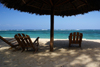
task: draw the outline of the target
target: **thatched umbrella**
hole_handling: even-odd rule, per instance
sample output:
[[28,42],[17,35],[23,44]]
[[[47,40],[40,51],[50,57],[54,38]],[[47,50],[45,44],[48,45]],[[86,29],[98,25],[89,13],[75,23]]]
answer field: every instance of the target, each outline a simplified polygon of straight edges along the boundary
[[34,14],[45,15],[51,15],[51,26],[50,41],[50,51],[53,51],[53,46],[54,32],[54,15],[65,17],[63,16],[69,16],[73,15],[82,14],[86,13],[90,11],[97,10],[99,11],[100,9],[100,0],[0,0],[0,2],[6,6],[6,7],[16,9],[14,10],[18,10],[22,12],[28,12],[33,14],[36,13]]

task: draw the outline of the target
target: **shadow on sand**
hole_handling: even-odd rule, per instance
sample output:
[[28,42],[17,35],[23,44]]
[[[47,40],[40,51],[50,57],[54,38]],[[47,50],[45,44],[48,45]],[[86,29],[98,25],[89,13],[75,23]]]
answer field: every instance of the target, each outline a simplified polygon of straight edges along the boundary
[[21,66],[28,67],[93,67],[91,66],[96,67],[100,67],[100,44],[99,42],[89,41],[83,40],[82,43],[82,49],[81,49],[77,47],[79,45],[72,45],[72,46],[69,50],[68,45],[69,44],[68,40],[55,40],[54,43],[54,52],[50,52],[49,49],[50,49],[49,46],[50,41],[49,43],[49,41],[45,43],[40,42],[39,51],[35,53],[32,52],[34,51],[25,51],[21,53],[21,51],[12,52],[14,51],[10,50],[9,50],[5,47],[8,47],[8,45],[2,41],[0,39],[0,57],[3,57],[0,60],[1,60],[0,62],[0,66],[3,67],[23,67]]

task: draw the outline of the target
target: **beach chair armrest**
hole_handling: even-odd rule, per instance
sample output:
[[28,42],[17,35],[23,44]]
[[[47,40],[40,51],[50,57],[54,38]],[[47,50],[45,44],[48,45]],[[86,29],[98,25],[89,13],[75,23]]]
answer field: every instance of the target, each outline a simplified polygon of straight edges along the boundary
[[38,46],[39,44],[39,38],[41,37],[37,37],[35,41],[34,40],[33,44]]

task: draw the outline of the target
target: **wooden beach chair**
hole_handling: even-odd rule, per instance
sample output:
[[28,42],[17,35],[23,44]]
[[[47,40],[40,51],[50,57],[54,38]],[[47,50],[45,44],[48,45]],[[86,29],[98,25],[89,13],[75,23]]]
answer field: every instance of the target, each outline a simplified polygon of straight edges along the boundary
[[30,37],[28,36],[30,35],[21,34],[17,34],[14,36],[17,41],[21,47],[22,49],[22,53],[26,48],[28,50],[29,47],[33,48],[35,52],[38,51],[39,41],[39,37],[37,37],[35,41],[32,43],[32,41]]
[[2,40],[10,46],[11,46],[9,49],[15,48],[16,50],[18,46],[19,46],[17,40],[14,38],[6,38],[6,39],[1,36],[0,37],[1,41]]
[[69,46],[70,48],[71,44],[79,44],[79,47],[81,47],[81,45],[83,34],[78,32],[72,32],[74,33],[70,33],[69,38]]

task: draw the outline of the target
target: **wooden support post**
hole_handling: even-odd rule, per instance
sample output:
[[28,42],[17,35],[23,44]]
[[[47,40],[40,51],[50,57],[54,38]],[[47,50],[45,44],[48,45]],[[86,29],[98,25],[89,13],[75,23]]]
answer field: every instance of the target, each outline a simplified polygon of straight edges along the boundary
[[54,35],[54,7],[52,5],[51,12],[51,23],[50,36],[50,51],[53,51],[53,47]]

